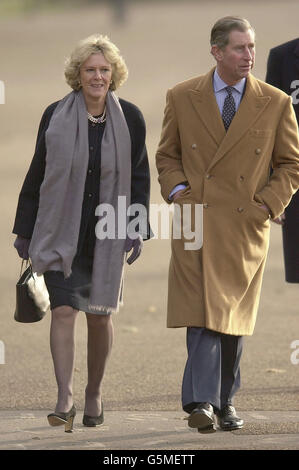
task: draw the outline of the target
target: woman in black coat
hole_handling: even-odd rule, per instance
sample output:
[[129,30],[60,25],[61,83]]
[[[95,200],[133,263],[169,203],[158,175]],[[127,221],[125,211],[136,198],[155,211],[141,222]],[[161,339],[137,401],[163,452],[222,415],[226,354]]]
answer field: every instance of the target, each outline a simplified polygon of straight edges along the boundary
[[[150,237],[148,219],[150,181],[149,168],[145,140],[145,123],[140,110],[130,102],[117,98],[113,92],[127,79],[127,68],[116,46],[106,37],[94,35],[80,42],[66,63],[65,74],[66,80],[73,90],[69,95],[47,107],[40,122],[34,156],[20,193],[13,232],[17,235],[15,246],[21,258],[32,260],[33,269],[44,276],[49,293],[51,306],[51,322],[50,343],[58,389],[58,398],[55,412],[48,416],[49,424],[55,426],[65,423],[65,430],[71,432],[76,411],[73,401],[72,387],[75,345],[74,340],[75,322],[79,310],[86,312],[88,331],[88,382],[85,393],[85,405],[83,423],[87,426],[96,426],[104,421],[101,384],[113,341],[113,327],[111,313],[117,310],[122,294],[122,265],[125,252],[133,250],[127,261],[130,265],[141,254],[142,240]],[[124,242],[116,235],[117,241],[98,240],[96,208],[102,203],[110,201],[114,209],[116,198],[124,193],[117,188],[124,188],[130,204],[139,204],[146,210],[146,220],[135,225],[135,237],[126,232]],[[101,291],[108,292],[108,299],[114,282],[117,298],[111,305],[97,297]],[[81,201],[71,219],[72,201]],[[118,266],[118,278],[109,266],[114,264]],[[111,197],[106,200],[102,190],[105,186]],[[96,305],[90,300],[93,294],[98,301]],[[71,190],[72,196],[70,203],[65,205]],[[63,232],[64,225],[70,232]],[[109,275],[103,280],[106,270]],[[102,259],[98,253],[106,255]]]
[[[299,124],[299,38],[280,45],[270,50],[267,67],[266,82],[282,90],[286,93],[292,96],[294,109],[297,117],[297,121]],[[282,230],[283,236],[283,243],[286,281],[292,283],[299,283],[299,190],[292,198],[290,203],[285,212]]]

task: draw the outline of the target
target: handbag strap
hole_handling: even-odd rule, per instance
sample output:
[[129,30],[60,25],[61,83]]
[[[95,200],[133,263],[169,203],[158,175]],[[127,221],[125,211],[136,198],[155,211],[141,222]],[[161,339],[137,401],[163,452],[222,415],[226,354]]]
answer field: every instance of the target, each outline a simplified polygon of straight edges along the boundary
[[31,265],[30,261],[28,260],[22,259],[20,274],[20,278],[23,272],[23,268],[24,262],[26,262],[25,269],[27,269],[29,263]]

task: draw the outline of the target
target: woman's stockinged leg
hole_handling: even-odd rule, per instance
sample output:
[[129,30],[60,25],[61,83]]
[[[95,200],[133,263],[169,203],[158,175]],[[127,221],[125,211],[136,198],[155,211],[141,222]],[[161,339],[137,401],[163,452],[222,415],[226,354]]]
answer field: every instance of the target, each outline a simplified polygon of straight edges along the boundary
[[111,315],[99,315],[86,313],[88,332],[88,345],[87,350],[88,354],[87,358],[88,366],[88,382],[85,394],[85,407],[84,412],[86,415],[95,417],[101,415],[101,385],[107,363],[111,350],[113,342],[113,325]]
[[50,346],[53,360],[56,379],[58,387],[58,398],[55,412],[65,412],[69,411],[73,404],[73,392],[72,388],[73,380],[74,363],[75,353],[75,325],[78,311],[69,306],[60,306],[52,310],[51,326],[50,331]]

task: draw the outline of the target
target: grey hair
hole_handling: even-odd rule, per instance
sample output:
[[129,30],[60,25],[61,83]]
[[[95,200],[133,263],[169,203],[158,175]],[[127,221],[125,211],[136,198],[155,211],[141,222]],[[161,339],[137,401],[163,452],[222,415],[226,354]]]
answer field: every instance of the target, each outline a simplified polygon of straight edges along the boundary
[[229,41],[229,35],[231,31],[236,30],[241,32],[245,32],[250,29],[255,35],[255,32],[249,21],[244,18],[239,17],[235,16],[227,16],[218,20],[214,25],[211,32],[210,42],[211,46],[216,45],[220,49],[225,48]]

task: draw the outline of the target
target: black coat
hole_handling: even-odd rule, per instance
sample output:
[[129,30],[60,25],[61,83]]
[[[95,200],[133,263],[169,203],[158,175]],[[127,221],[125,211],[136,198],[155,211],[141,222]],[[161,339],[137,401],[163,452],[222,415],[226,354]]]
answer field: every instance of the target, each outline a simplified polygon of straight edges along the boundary
[[[293,96],[293,103],[298,123],[299,123],[299,38],[278,46],[270,50],[268,61],[267,70],[266,81],[270,84],[282,90],[288,94]],[[297,191],[285,211],[286,219],[283,229],[283,241],[285,268],[286,282],[299,283],[299,191]]]
[[[42,117],[39,127],[35,151],[32,161],[24,181],[19,197],[13,232],[25,238],[31,239],[36,219],[39,203],[39,193],[40,187],[44,178],[46,162],[46,151],[45,134],[54,111],[59,101],[47,107]],[[149,217],[150,180],[149,167],[145,139],[146,131],[144,119],[139,109],[130,102],[120,99],[120,103],[128,126],[131,139],[131,204],[138,203],[145,206]],[[86,179],[79,237],[77,253],[80,252],[86,236],[88,226],[94,226],[96,222],[94,214],[95,208],[98,204],[99,188],[99,174],[100,156],[96,159],[94,153],[94,149],[97,153],[95,142],[90,141],[93,132],[89,131],[89,162]],[[150,228],[148,222],[148,233],[146,238],[150,238]],[[91,242],[90,250],[93,250]]]

